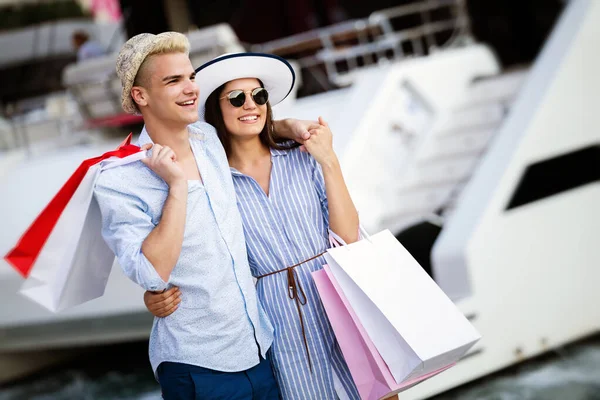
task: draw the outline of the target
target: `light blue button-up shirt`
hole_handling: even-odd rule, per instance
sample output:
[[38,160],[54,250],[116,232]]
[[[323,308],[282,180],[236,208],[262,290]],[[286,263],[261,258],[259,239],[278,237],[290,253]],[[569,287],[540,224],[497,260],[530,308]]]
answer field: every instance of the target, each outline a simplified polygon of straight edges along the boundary
[[[116,255],[123,270],[128,277],[147,290],[161,290],[173,286],[179,286],[182,295],[180,307],[166,318],[155,318],[150,338],[149,354],[153,371],[164,361],[187,363],[215,370],[230,372],[245,370],[259,364],[259,352],[264,358],[273,340],[273,328],[258,300],[248,263],[245,240],[231,175],[225,153],[213,127],[205,123],[189,125],[190,143],[203,181],[188,181],[187,217],[181,254],[168,282],[163,281],[141,250],[142,243],[159,222],[168,193],[168,187],[164,181],[140,161],[101,172],[94,193],[102,211],[104,239]],[[139,146],[152,142],[144,127],[139,139]]]

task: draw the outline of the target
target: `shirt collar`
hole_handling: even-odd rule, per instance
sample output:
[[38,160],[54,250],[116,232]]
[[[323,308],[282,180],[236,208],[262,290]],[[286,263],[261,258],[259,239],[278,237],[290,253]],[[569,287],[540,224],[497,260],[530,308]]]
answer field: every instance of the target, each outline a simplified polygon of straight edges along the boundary
[[270,149],[272,157],[285,156],[287,156],[289,152],[289,150],[280,150],[272,148]]
[[236,169],[232,167],[230,167],[230,171],[233,177],[234,176],[243,176],[245,175],[241,173],[241,172]]
[[[188,126],[189,138],[196,138],[202,140],[205,136],[203,131],[198,127],[193,124]],[[154,144],[148,133],[145,124],[139,136],[138,141],[138,146],[140,147],[144,145],[149,143]]]
[[146,129],[146,128],[145,124],[139,136],[138,141],[138,146],[141,147],[144,145],[149,143],[154,144],[154,143],[150,137]]
[[[280,156],[287,156],[289,152],[289,150],[281,150],[270,148],[273,163],[275,159]],[[236,169],[230,166],[230,170],[233,176],[245,176],[245,175]]]

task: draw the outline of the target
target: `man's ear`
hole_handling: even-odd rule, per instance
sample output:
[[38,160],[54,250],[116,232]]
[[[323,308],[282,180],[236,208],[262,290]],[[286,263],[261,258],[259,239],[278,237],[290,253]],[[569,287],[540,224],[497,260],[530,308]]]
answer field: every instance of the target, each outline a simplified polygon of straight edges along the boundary
[[148,102],[148,94],[146,90],[142,87],[140,86],[133,86],[131,90],[131,95],[134,101],[138,106],[138,107],[142,106],[147,106]]

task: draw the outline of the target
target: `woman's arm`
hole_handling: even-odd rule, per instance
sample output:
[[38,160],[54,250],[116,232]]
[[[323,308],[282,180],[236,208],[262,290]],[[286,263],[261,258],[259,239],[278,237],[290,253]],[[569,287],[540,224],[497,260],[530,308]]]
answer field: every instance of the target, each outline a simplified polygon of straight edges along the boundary
[[332,134],[327,123],[319,116],[319,127],[311,130],[311,137],[304,142],[306,149],[315,159],[322,168],[329,213],[329,223],[330,229],[341,237],[347,244],[358,240],[359,221],[357,211],[353,203],[344,180],[339,161],[333,150],[332,143]]
[[174,287],[162,292],[156,292],[146,291],[143,296],[146,307],[155,317],[165,317],[176,311],[181,300],[181,294],[178,287]]

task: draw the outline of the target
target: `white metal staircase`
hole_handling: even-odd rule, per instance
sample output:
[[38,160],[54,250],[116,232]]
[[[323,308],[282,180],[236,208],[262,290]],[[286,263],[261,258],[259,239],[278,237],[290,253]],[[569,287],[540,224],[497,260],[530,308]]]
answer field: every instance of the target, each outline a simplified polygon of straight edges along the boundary
[[446,217],[451,213],[462,190],[472,175],[494,136],[503,123],[513,101],[527,76],[527,69],[521,70],[483,78],[474,82],[469,89],[464,102],[451,112],[441,124],[437,124],[421,141],[413,157],[414,162],[407,166],[409,170],[405,172],[404,178],[394,183],[397,196],[394,214],[387,217],[388,222],[397,231],[413,223],[430,217],[441,212],[441,216]]

